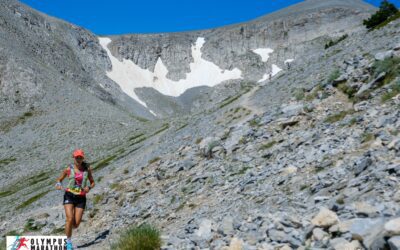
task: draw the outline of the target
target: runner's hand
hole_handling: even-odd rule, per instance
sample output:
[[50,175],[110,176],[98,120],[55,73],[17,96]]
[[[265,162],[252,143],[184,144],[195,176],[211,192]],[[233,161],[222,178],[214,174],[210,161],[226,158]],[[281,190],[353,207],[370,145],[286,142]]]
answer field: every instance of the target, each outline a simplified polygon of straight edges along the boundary
[[82,189],[86,192],[84,193],[88,193],[90,191],[89,187],[84,187],[84,189]]
[[62,187],[61,183],[57,183],[55,186],[57,190],[62,190],[63,187]]

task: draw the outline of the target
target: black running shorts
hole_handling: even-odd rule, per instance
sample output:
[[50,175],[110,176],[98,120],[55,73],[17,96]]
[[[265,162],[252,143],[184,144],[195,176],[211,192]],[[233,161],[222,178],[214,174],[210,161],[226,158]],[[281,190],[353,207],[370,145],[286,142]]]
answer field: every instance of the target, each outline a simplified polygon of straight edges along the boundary
[[65,192],[64,196],[63,205],[68,204],[72,204],[76,207],[85,209],[86,203],[86,196],[76,195],[70,192]]

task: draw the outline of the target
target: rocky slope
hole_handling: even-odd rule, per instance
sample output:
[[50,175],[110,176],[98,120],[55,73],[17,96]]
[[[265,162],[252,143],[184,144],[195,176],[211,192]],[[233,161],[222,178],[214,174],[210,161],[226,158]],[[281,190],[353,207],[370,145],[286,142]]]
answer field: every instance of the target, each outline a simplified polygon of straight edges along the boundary
[[[79,229],[84,238],[93,234],[93,230],[116,229],[111,235],[109,242],[116,238],[123,228],[132,224],[149,223],[156,225],[163,231],[164,249],[298,249],[398,249],[400,204],[399,199],[399,153],[400,97],[399,66],[400,46],[398,37],[400,22],[396,21],[382,29],[373,32],[359,31],[333,47],[324,50],[264,85],[244,86],[244,95],[226,101],[205,113],[191,116],[183,125],[169,130],[160,136],[157,147],[153,147],[152,158],[146,163],[140,162],[140,155],[132,157],[133,163],[119,163],[130,171],[121,170],[114,180],[109,180],[106,187],[93,192],[94,203],[86,225]],[[90,247],[108,247],[107,243],[103,242]],[[140,170],[131,173],[132,166],[142,166]],[[158,150],[171,144],[168,152]],[[384,71],[388,77],[379,77]]]
[[[168,69],[168,77],[177,82],[186,73],[190,60],[190,50],[199,37],[206,37],[201,56],[224,70],[240,69],[245,77],[211,87],[196,87],[177,97],[163,95],[154,88],[140,88],[135,94],[146,97],[148,110],[129,97],[117,84],[106,77],[112,63],[106,50],[90,32],[40,14],[14,1],[1,2],[1,32],[0,41],[2,52],[1,95],[5,112],[1,117],[1,219],[0,234],[62,234],[65,219],[61,204],[62,194],[53,190],[54,179],[70,159],[69,153],[77,146],[85,148],[95,171],[96,187],[88,196],[88,205],[83,222],[74,235],[75,243],[87,249],[109,249],[110,245],[127,226],[143,223],[153,224],[162,230],[164,249],[398,249],[400,206],[399,180],[400,176],[400,95],[399,69],[400,43],[400,21],[395,21],[378,30],[367,32],[361,25],[361,19],[372,10],[360,1],[310,1],[248,23],[207,31],[173,34],[152,35],[111,37],[112,42],[108,46],[113,56],[139,64],[145,69],[157,65],[157,53]],[[211,39],[216,39],[220,54],[233,40],[239,57],[213,58]],[[273,63],[284,69],[269,80],[258,81]],[[349,36],[325,50],[325,45],[330,39],[337,40],[336,34],[331,38],[325,35],[330,30]],[[251,50],[266,47],[274,49],[267,61]],[[188,63],[174,64],[167,54],[179,49],[179,62],[186,54]],[[274,39],[265,43],[257,32],[264,24]],[[288,27],[287,47],[279,37],[281,25]],[[144,41],[150,37],[163,49],[156,53]],[[147,120],[140,117],[154,118],[148,109],[163,115],[163,119]],[[147,52],[147,57],[135,56],[136,46]],[[244,39],[233,38],[243,25]],[[295,58],[289,69],[282,64],[283,60]],[[17,91],[19,87],[21,95],[4,94],[6,90]],[[34,38],[14,41],[10,35]],[[174,41],[164,49],[164,44],[169,38]],[[252,69],[247,62],[253,61],[256,66]],[[72,61],[67,63],[61,62],[60,58]]]

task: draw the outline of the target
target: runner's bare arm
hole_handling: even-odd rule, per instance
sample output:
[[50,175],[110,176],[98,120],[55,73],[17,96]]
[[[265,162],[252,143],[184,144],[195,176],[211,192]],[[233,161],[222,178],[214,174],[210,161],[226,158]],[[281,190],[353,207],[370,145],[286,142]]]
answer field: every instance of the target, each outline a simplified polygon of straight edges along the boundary
[[61,183],[66,176],[68,175],[67,170],[68,169],[64,169],[59,178],[56,180],[57,182],[55,186],[57,190],[62,190],[63,188]]
[[64,178],[68,175],[67,170],[68,169],[64,169],[59,178],[58,177],[56,181],[58,182],[62,182]]
[[90,182],[90,188],[93,188],[95,186],[95,182],[92,174],[92,170],[90,166],[88,168],[88,178]]

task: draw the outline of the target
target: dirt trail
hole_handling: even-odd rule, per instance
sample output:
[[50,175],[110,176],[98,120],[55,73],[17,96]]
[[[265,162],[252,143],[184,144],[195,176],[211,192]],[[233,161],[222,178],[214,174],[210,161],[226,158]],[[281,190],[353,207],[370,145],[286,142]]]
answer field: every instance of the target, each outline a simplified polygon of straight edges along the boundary
[[255,106],[252,102],[252,96],[260,89],[262,85],[256,85],[256,86],[252,88],[249,92],[245,93],[240,99],[239,101],[239,105],[243,107],[252,111],[252,114],[260,115],[266,112],[259,107]]

